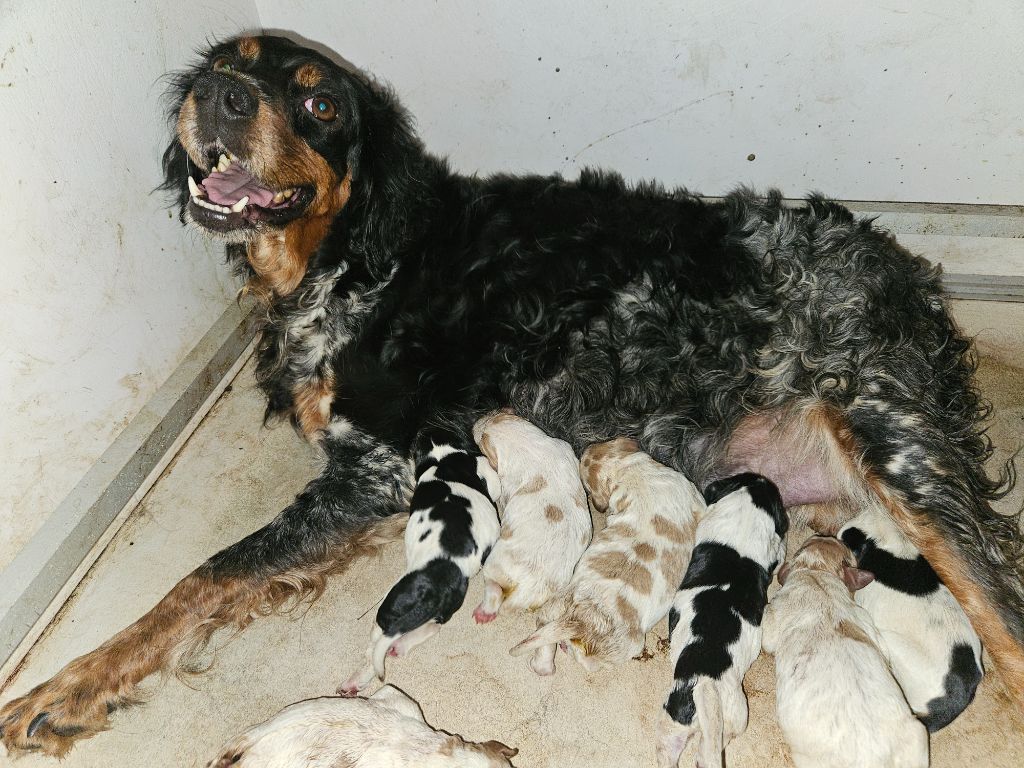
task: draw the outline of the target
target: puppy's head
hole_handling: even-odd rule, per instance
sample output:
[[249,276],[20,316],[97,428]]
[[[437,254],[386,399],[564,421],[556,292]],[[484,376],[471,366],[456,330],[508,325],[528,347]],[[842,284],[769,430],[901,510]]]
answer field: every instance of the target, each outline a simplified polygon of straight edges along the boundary
[[495,433],[503,431],[502,426],[523,424],[528,425],[529,423],[514,414],[510,408],[505,408],[487,414],[476,421],[473,427],[473,435],[482,453],[487,459],[494,470],[499,470],[503,441],[495,438]]
[[602,511],[607,509],[610,498],[618,484],[618,476],[624,462],[640,452],[637,442],[631,438],[620,437],[609,441],[591,445],[582,454],[580,468],[581,479],[596,508]]
[[279,36],[242,37],[215,44],[202,53],[199,64],[172,76],[168,94],[174,137],[164,156],[165,188],[176,195],[183,222],[194,224],[206,234],[234,243],[245,243],[250,265],[275,294],[291,292],[305,272],[310,255],[326,234],[334,218],[349,203],[353,188],[364,172],[366,135],[381,133],[382,112],[403,125],[407,119],[388,94],[358,74],[311,50]]
[[753,473],[742,473],[712,482],[704,491],[705,501],[709,506],[734,493],[744,490],[748,493],[752,503],[771,518],[777,535],[782,538],[789,529],[789,520],[778,488],[772,481],[761,475]]
[[868,585],[874,578],[871,573],[858,568],[854,554],[840,541],[832,537],[814,536],[809,538],[779,572],[779,582],[784,585],[787,579],[793,574],[802,570],[814,570],[829,573],[841,579],[852,593]]

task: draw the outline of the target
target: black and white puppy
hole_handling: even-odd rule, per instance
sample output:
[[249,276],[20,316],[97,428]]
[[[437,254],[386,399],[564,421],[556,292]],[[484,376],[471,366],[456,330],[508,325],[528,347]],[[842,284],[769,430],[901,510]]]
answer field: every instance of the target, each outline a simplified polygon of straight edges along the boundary
[[363,666],[337,689],[342,695],[354,696],[376,678],[384,680],[385,656],[404,656],[413,648],[436,634],[463,604],[470,578],[478,572],[498,539],[500,528],[494,501],[500,494],[498,475],[483,456],[475,456],[444,443],[433,441],[430,449],[416,469],[417,484],[412,497],[410,518],[405,534],[407,572],[389,592],[380,606]]
[[659,768],[673,768],[691,736],[699,734],[696,764],[700,768],[723,765],[723,748],[746,728],[748,711],[741,681],[761,650],[761,620],[767,601],[767,589],[776,568],[785,556],[784,537],[789,525],[779,491],[771,481],[760,475],[745,473],[711,483],[704,493],[709,508],[698,524],[692,558],[668,616],[675,683],[659,716],[657,753]]
[[855,601],[869,613],[885,645],[892,672],[903,691],[912,710],[932,733],[952,722],[970,703],[983,676],[980,641],[964,611],[927,561],[884,512],[869,507],[839,530],[839,537],[856,555],[858,567],[874,574],[874,582],[855,593]]

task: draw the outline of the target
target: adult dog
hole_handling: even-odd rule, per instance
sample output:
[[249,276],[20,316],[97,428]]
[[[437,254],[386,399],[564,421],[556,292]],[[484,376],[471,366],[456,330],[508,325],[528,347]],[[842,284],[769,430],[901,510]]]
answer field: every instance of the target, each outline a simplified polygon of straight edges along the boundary
[[786,208],[777,192],[762,199],[742,190],[715,204],[650,183],[629,188],[618,175],[586,170],[577,181],[537,176],[464,177],[424,150],[393,94],[310,49],[278,37],[245,37],[213,46],[200,65],[176,77],[174,90],[175,139],[165,155],[167,186],[179,195],[183,221],[229,243],[229,256],[266,305],[258,352],[258,380],[268,399],[268,416],[288,416],[326,454],[326,467],[274,521],[206,561],[137,622],[0,711],[0,725],[8,750],[39,749],[56,755],[106,726],[110,713],[131,699],[142,678],[173,667],[221,626],[240,626],[284,603],[319,594],[326,578],[400,531],[418,449],[426,430],[445,428],[450,442],[472,447],[470,428],[479,414],[506,405],[576,448],[623,434],[699,483],[745,470],[767,475],[779,486],[787,506],[822,502],[838,517],[876,496],[963,604],[1014,693],[1024,695],[1024,583],[1016,518],[996,514],[989,504],[1008,484],[988,478],[982,465],[992,452],[981,425],[987,410],[972,384],[974,354],[947,314],[935,271],[900,248],[889,235],[818,196],[799,209]]

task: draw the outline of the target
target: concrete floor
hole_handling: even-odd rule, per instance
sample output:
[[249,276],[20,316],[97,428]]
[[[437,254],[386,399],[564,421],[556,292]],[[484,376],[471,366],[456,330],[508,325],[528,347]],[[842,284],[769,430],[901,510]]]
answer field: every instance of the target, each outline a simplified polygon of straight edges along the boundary
[[[258,527],[281,509],[316,471],[315,454],[287,427],[261,428],[263,405],[247,366],[116,537],[1,696],[5,701],[50,676],[71,658],[89,650],[150,608],[175,582],[212,553]],[[498,739],[521,749],[515,765],[539,768],[602,768],[653,764],[651,721],[662,701],[672,672],[660,639],[667,635],[664,621],[648,637],[649,658],[590,675],[560,656],[555,677],[539,679],[506,650],[533,629],[529,617],[505,614],[491,625],[475,626],[470,612],[481,596],[481,583],[474,580],[464,608],[438,637],[389,667],[389,681],[418,699],[430,723],[474,740]],[[223,740],[296,700],[330,693],[353,670],[369,634],[376,604],[403,570],[402,548],[395,544],[378,561],[359,564],[349,574],[333,581],[323,598],[298,618],[262,618],[235,639],[215,638],[214,666],[207,674],[151,684],[154,695],[150,704],[116,714],[113,729],[79,744],[65,760],[67,768],[119,768],[123,766],[203,766]],[[982,358],[980,386],[997,407],[992,436],[1003,458],[1021,442],[1024,428],[1024,305],[957,302],[954,309],[968,333],[977,334]],[[991,674],[968,712],[932,740],[933,767],[976,766],[1024,766],[1024,729]],[[726,752],[729,766],[788,766],[775,721],[771,658],[762,655],[746,679],[751,711],[750,727]],[[54,765],[49,759],[29,755],[17,764],[23,768]],[[1019,508],[1024,482],[1002,508]]]

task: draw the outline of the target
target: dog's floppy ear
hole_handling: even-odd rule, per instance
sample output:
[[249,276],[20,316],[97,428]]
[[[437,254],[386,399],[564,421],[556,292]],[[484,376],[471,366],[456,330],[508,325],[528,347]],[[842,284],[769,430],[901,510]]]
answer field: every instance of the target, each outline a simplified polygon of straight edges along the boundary
[[855,592],[865,587],[874,580],[874,576],[871,572],[858,568],[843,564],[843,581],[851,592]]

